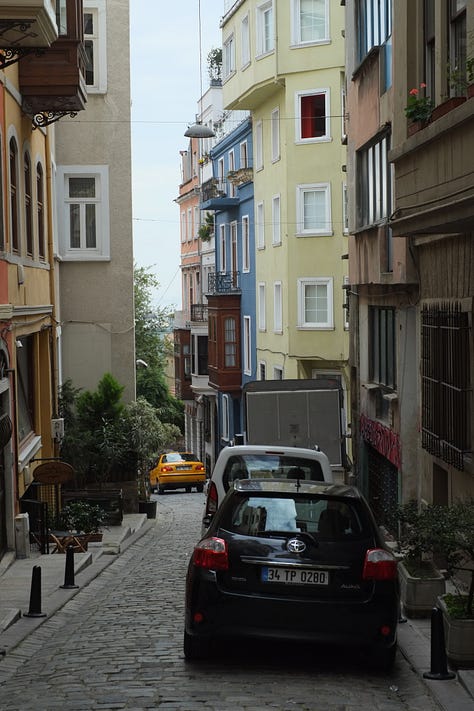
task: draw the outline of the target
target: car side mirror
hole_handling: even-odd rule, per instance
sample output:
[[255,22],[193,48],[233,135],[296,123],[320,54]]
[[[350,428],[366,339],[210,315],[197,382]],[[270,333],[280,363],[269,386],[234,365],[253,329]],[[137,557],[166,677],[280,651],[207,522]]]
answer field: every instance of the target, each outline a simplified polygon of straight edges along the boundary
[[208,528],[212,521],[213,517],[211,514],[206,514],[208,515],[205,515],[202,522],[205,527]]

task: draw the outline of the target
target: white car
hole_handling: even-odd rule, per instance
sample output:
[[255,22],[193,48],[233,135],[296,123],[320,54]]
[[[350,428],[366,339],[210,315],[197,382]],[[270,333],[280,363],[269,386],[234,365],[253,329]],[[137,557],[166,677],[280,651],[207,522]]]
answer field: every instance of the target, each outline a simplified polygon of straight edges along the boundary
[[321,451],[314,449],[291,447],[256,445],[239,445],[225,447],[219,454],[211,478],[207,484],[205,512],[203,522],[203,533],[231,485],[236,479],[261,479],[265,478],[278,479],[297,479],[333,483],[333,476],[328,457]]

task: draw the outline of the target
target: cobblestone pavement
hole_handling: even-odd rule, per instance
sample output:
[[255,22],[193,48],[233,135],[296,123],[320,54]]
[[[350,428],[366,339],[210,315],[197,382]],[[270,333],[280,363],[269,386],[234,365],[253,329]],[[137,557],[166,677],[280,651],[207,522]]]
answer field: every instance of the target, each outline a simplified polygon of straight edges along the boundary
[[243,645],[202,664],[185,663],[182,652],[184,579],[188,558],[197,538],[203,505],[203,494],[173,492],[158,498],[157,524],[33,634],[0,662],[0,708],[4,711],[92,711],[96,709],[191,711],[258,711],[266,709],[286,711],[434,711],[439,708],[423,683],[399,653],[394,672],[389,675],[371,673],[361,661],[339,654],[330,657],[311,648],[285,645]]

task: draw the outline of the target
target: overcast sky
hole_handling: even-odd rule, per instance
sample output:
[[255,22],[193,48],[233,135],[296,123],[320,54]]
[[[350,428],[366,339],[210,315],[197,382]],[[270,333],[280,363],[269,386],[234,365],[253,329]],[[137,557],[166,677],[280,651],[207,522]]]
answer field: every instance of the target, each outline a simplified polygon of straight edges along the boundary
[[[179,207],[174,201],[178,194],[180,178],[180,150],[186,149],[188,140],[184,135],[187,125],[194,122],[200,90],[199,61],[199,0],[130,0],[131,28],[132,151],[134,258],[139,266],[152,267],[160,283],[160,288],[154,299],[158,306],[173,305],[181,309],[181,279],[179,267]],[[221,46],[221,33],[219,23],[224,11],[224,0],[201,0],[202,52],[203,90],[208,87],[207,56],[210,49]]]

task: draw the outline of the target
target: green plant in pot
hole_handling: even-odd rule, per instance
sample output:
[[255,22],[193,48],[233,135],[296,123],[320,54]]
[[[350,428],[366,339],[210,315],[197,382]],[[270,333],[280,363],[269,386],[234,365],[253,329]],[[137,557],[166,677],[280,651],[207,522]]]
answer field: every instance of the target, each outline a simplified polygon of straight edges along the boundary
[[446,588],[445,578],[436,567],[433,561],[433,555],[436,543],[432,533],[431,524],[431,513],[428,507],[420,507],[416,501],[412,501],[398,508],[397,515],[399,526],[399,548],[403,558],[399,564],[400,593],[404,611],[408,617],[429,617],[438,597],[444,593]]
[[84,501],[79,501],[75,502],[71,502],[64,506],[60,513],[59,527],[63,530],[74,532],[80,534],[85,534],[100,533],[105,524],[106,517],[106,513],[100,506],[91,504]]

